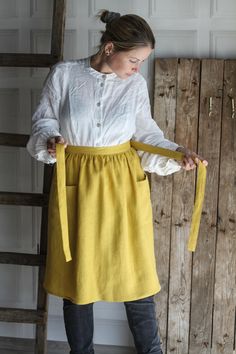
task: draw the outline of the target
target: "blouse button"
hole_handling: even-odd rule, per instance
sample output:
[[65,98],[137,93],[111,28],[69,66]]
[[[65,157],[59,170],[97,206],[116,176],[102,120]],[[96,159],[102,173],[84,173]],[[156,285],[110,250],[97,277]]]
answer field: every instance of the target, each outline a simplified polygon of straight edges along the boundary
[[106,75],[102,75],[102,78],[105,79],[106,77]]
[[102,87],[105,85],[102,83],[99,85]]
[[97,127],[100,127],[101,125],[101,123],[97,123]]
[[97,102],[97,106],[100,106],[102,104],[99,102]]

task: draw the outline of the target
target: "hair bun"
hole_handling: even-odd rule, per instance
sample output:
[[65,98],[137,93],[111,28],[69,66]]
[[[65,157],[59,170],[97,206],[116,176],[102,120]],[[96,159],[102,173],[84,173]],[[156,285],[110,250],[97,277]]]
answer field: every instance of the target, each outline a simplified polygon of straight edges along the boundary
[[104,10],[101,15],[100,17],[101,21],[108,24],[112,22],[112,21],[120,18],[121,16],[121,14],[117,12],[113,12],[106,10]]

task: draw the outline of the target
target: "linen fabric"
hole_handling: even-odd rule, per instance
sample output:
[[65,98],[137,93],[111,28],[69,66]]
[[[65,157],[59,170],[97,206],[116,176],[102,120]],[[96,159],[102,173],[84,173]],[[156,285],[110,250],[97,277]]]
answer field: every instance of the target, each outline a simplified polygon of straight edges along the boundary
[[146,297],[154,294],[161,290],[157,274],[154,247],[152,212],[148,179],[140,163],[140,159],[135,149],[128,142],[112,147],[81,147],[69,146],[66,150],[65,166],[69,241],[72,259],[66,263],[63,246],[58,198],[56,165],[50,193],[47,265],[44,286],[49,293],[68,299],[77,304],[85,304],[97,301],[129,301]]
[[[136,73],[125,80],[120,79],[115,73],[103,74],[93,69],[90,64],[90,57],[82,59],[62,62],[54,66],[46,79],[40,100],[33,116],[32,134],[27,145],[28,150],[33,157],[45,163],[53,163],[57,160],[48,154],[46,144],[48,137],[63,136],[69,145],[82,146],[112,146],[121,144],[131,139],[152,145],[174,150],[179,146],[175,143],[164,138],[163,133],[151,116],[149,96],[146,82],[140,73]],[[166,175],[180,170],[181,166],[173,159],[140,151],[138,153],[141,158],[141,165],[145,171]]]

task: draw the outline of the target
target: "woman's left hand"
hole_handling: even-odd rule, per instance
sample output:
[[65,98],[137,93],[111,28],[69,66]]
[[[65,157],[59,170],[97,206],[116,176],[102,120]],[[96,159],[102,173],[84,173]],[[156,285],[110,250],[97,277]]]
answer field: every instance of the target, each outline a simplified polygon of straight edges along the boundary
[[205,166],[209,165],[208,164],[208,163],[204,158],[188,149],[184,147],[179,147],[175,150],[184,154],[184,156],[182,162],[182,168],[188,171],[191,170],[193,170],[198,164],[200,159]]

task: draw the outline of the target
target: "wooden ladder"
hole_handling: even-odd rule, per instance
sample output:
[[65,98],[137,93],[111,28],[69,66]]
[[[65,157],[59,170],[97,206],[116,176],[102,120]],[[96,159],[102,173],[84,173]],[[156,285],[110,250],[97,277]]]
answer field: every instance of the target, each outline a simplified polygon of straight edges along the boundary
[[[0,307],[0,321],[4,322],[25,323],[36,324],[36,330],[34,348],[34,354],[45,354],[47,351],[46,347],[47,339],[47,325],[48,303],[48,297],[43,287],[43,282],[45,270],[45,264],[47,248],[47,220],[49,192],[51,183],[52,167],[45,164],[44,171],[43,190],[42,194],[34,193],[24,193],[0,192],[0,204],[41,207],[42,211],[41,225],[40,246],[37,254],[28,254],[9,252],[0,252],[0,264],[9,264],[29,266],[39,266],[38,282],[37,309],[26,309],[6,308]],[[55,64],[63,58],[64,33],[65,27],[65,16],[66,0],[54,0],[51,43],[51,54],[0,54],[0,66],[15,67],[50,67]],[[29,135],[0,133],[0,145],[11,147],[26,147]],[[8,342],[10,338],[4,338]],[[1,341],[4,342],[3,336]]]

